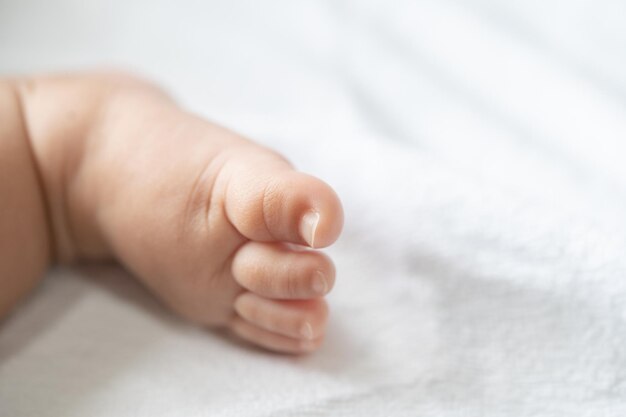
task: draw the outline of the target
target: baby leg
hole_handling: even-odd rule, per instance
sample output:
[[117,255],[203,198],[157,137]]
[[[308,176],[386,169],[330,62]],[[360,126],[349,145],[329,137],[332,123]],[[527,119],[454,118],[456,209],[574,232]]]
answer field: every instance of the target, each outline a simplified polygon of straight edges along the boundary
[[35,163],[21,109],[20,99],[12,84],[8,81],[0,82],[0,318],[5,315],[35,286],[50,262],[51,252],[45,200],[37,167]]

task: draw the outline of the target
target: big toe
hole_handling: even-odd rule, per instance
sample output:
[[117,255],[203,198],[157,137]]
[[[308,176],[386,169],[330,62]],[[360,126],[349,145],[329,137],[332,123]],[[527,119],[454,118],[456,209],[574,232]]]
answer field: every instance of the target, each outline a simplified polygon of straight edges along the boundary
[[317,178],[294,170],[281,158],[270,152],[258,152],[244,156],[229,164],[226,168],[232,173],[228,176],[224,202],[226,215],[237,230],[248,239],[259,241],[284,241],[316,248],[326,247],[337,239],[343,225],[343,211],[338,196],[329,185]]

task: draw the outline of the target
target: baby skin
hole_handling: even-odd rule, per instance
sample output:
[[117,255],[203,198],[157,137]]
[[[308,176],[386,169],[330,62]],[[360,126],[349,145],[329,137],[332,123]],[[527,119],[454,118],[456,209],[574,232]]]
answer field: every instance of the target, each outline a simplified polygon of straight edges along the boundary
[[180,109],[166,94],[150,84],[127,74],[92,73],[0,81],[0,316],[6,316],[37,283],[50,265],[113,260],[119,262],[177,314],[202,326],[228,328],[243,339],[270,350],[299,354],[317,349],[323,340],[328,312],[324,297],[334,285],[335,271],[331,260],[317,249],[331,245],[339,236],[343,220],[341,204],[333,190],[320,180],[297,171],[279,154]]

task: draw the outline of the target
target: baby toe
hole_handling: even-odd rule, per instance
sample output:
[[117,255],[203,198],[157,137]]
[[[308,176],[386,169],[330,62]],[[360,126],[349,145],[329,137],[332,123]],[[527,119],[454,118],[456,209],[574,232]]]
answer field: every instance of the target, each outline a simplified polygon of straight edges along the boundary
[[231,323],[231,328],[235,334],[243,339],[256,345],[272,351],[287,353],[298,354],[307,353],[318,349],[323,342],[323,338],[319,338],[314,340],[305,340],[287,337],[261,328],[239,317],[235,317]]
[[328,293],[334,284],[335,276],[335,269],[331,260],[321,252],[316,251],[299,249],[282,244],[274,244],[255,242],[248,242],[238,250],[232,261],[231,271],[237,283],[247,289],[264,297],[279,299],[305,299],[319,297]]
[[227,217],[240,233],[249,239],[259,241],[284,241],[319,248],[332,244],[339,236],[343,223],[343,212],[340,201],[332,188],[319,179],[293,170],[280,158],[263,152],[259,152],[252,156],[243,156],[230,163],[227,168],[232,171],[232,175],[228,175],[229,179],[224,204]]
[[262,329],[282,336],[305,341],[312,341],[320,339],[324,334],[328,316],[328,308],[326,303],[323,299],[292,301],[286,301],[270,300],[259,296],[253,293],[248,292],[242,294],[236,299],[234,307],[239,316],[248,322]]

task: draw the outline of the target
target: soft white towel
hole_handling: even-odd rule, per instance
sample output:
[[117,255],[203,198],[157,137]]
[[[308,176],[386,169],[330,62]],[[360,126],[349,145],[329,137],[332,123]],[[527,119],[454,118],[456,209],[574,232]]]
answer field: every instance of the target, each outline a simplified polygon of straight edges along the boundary
[[497,2],[487,0],[272,2],[194,2],[136,1],[83,2],[64,0],[44,3],[27,1],[0,4],[0,69],[3,73],[77,67],[102,63],[136,68],[165,84],[192,109],[278,149],[305,170],[320,176],[336,187],[346,207],[346,231],[331,253],[338,265],[338,285],[330,298],[333,312],[327,343],[319,353],[299,359],[261,352],[226,338],[185,325],[165,311],[131,279],[113,268],[54,271],[38,293],[17,314],[0,327],[0,416],[322,416],[470,416],[624,416],[626,410],[626,5],[618,0]]

